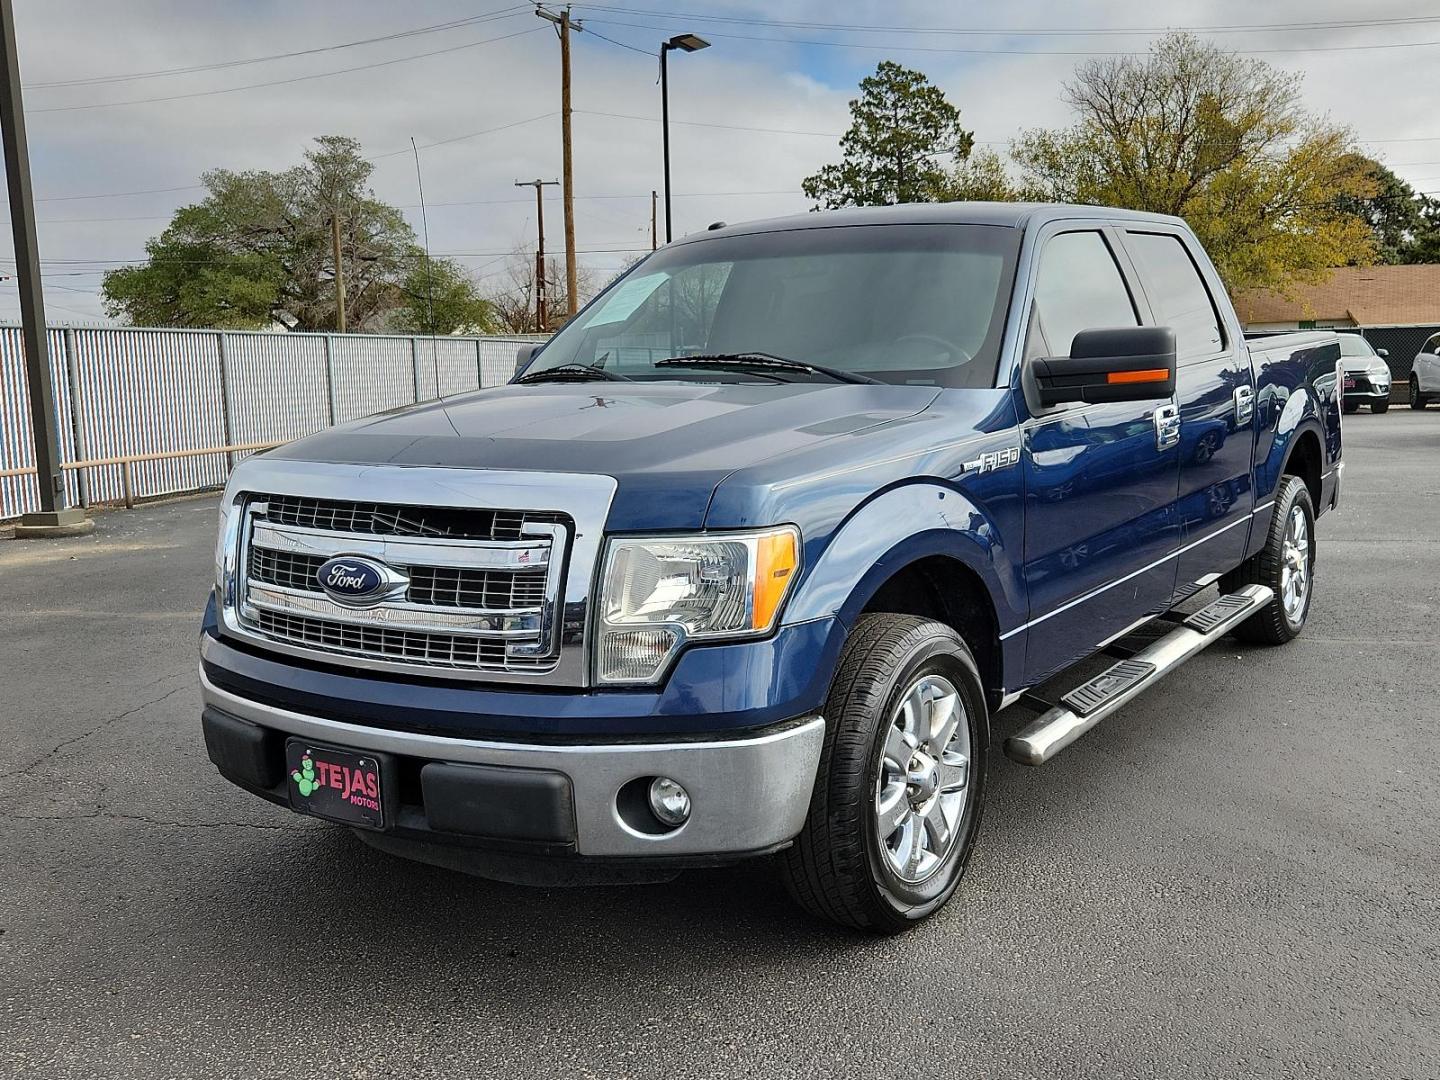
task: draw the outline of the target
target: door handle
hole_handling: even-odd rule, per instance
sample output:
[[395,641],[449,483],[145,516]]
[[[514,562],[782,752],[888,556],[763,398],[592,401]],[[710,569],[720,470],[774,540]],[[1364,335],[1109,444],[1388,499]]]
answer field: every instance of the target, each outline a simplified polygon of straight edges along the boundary
[[1178,405],[1171,403],[1156,408],[1152,415],[1155,430],[1157,451],[1162,451],[1175,446],[1179,443],[1181,424]]
[[1254,390],[1248,386],[1241,386],[1234,391],[1234,399],[1235,413],[1237,425],[1247,425],[1252,419],[1254,414]]

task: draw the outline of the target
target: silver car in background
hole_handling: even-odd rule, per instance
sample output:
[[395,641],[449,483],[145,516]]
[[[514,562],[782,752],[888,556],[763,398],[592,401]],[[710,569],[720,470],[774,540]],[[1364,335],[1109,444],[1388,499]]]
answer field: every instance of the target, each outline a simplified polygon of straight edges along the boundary
[[1365,338],[1358,334],[1341,332],[1338,336],[1340,342],[1343,379],[1342,409],[1346,413],[1356,413],[1362,405],[1368,405],[1373,413],[1383,413],[1388,410],[1392,379],[1390,370],[1384,358],[1388,355],[1387,349],[1376,351]]

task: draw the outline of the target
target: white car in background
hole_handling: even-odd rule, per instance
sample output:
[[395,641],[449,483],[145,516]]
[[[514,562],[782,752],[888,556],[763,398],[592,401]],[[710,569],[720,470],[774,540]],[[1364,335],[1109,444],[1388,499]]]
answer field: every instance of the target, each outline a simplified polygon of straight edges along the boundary
[[1363,336],[1353,333],[1339,333],[1343,382],[1342,408],[1345,413],[1354,413],[1363,405],[1368,405],[1373,413],[1383,413],[1388,410],[1392,379],[1390,370],[1384,358],[1389,354],[1386,350],[1376,351]]
[[1440,334],[1435,334],[1426,341],[1414,360],[1409,386],[1409,401],[1411,409],[1422,410],[1431,400],[1440,399]]

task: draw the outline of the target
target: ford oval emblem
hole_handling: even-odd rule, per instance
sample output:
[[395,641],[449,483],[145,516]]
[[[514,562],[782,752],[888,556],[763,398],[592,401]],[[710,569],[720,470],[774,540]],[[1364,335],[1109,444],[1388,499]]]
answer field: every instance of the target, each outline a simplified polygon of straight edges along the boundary
[[317,581],[326,594],[339,603],[354,606],[365,606],[379,601],[404,579],[382,563],[364,557],[340,556],[325,561],[316,572]]

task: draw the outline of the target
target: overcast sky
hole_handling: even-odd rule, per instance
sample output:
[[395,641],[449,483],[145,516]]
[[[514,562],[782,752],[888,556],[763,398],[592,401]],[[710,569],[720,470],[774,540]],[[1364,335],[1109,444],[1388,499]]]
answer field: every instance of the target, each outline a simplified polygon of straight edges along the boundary
[[[199,199],[198,175],[207,168],[278,169],[294,164],[316,134],[353,135],[377,161],[373,187],[420,224],[410,137],[420,144],[432,248],[461,259],[477,277],[496,274],[507,252],[534,244],[534,196],[514,180],[559,177],[559,50],[553,31],[526,6],[498,0],[124,0],[15,0],[48,312],[52,322],[101,321],[100,270],[142,257],[145,240],[163,228],[174,208]],[[589,30],[574,36],[576,234],[583,264],[616,267],[649,247],[650,190],[661,187],[658,63],[649,53],[671,34],[691,30],[712,40],[704,53],[671,56],[672,156],[677,236],[721,219],[729,222],[805,210],[799,181],[836,154],[858,80],[885,57],[919,68],[944,89],[980,142],[1002,149],[1020,128],[1064,124],[1060,88],[1083,53],[1143,50],[1164,27],[1186,27],[1303,75],[1308,106],[1354,129],[1361,145],[1421,190],[1440,191],[1440,10],[1422,0],[1185,0],[1062,0],[951,4],[905,0],[682,0],[663,15],[657,0],[574,6]],[[17,315],[14,262],[0,263],[0,320]],[[307,55],[138,79],[109,78],[302,52]],[[562,247],[559,197],[547,188],[547,244]],[[333,46],[460,21],[462,25],[338,49]],[[1313,23],[1383,23],[1314,29]]]

